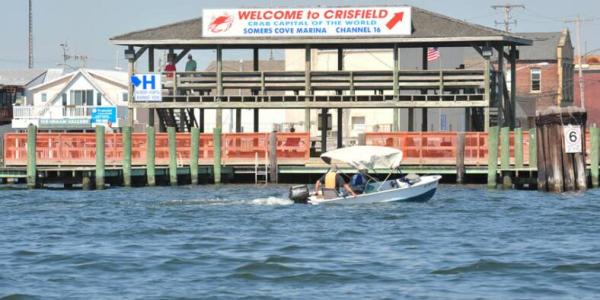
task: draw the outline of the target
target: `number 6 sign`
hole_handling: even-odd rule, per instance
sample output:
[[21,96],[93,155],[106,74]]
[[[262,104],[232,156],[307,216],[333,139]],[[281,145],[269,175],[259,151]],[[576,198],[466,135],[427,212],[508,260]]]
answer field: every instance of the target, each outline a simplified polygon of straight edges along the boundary
[[566,153],[582,153],[581,132],[581,126],[577,125],[567,125],[563,126],[565,146]]

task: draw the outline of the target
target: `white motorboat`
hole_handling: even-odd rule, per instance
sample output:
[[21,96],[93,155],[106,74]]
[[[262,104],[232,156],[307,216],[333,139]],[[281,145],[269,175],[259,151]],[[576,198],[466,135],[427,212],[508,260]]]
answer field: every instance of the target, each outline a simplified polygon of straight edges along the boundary
[[306,203],[315,205],[324,204],[366,204],[405,201],[416,201],[423,202],[432,198],[437,188],[438,183],[441,178],[441,175],[420,176],[412,175],[397,179],[389,179],[393,173],[398,170],[402,159],[402,152],[394,148],[374,146],[353,146],[327,152],[321,155],[322,160],[329,165],[348,165],[358,170],[389,169],[389,173],[386,180],[381,181],[371,178],[367,181],[363,193],[356,196],[339,195],[338,197],[328,198],[315,194],[310,195],[307,185],[290,187],[290,198],[298,203]]

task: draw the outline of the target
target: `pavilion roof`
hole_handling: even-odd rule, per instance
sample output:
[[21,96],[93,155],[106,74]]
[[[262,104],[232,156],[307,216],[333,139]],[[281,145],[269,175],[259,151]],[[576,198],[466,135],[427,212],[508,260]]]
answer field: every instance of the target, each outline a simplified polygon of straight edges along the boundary
[[402,47],[445,46],[506,45],[531,45],[532,41],[521,36],[453,18],[416,7],[412,7],[412,25],[413,31],[410,36],[378,36],[355,38],[357,37],[313,37],[307,36],[287,37],[202,37],[202,21],[201,17],[157,27],[132,32],[112,37],[111,42],[118,45],[151,46],[158,48],[167,48],[175,46],[198,48],[213,48],[217,46],[235,48],[250,48],[303,47],[307,45],[323,48],[334,48],[342,46],[346,48],[369,48],[388,47],[393,44],[398,44]]

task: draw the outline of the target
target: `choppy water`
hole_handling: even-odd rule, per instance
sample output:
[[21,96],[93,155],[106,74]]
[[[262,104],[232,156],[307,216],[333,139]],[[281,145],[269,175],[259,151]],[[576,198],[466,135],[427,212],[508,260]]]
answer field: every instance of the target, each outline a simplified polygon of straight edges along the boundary
[[282,198],[287,192],[287,186],[256,187],[252,185],[228,185],[220,187],[206,186],[173,188],[167,187],[96,191],[0,190],[0,298],[15,299],[77,298],[148,299],[179,298],[229,298],[362,299],[366,298],[469,299],[501,299],[600,298],[600,190],[580,194],[554,195],[525,191],[490,191],[477,187],[442,186],[434,198],[426,203],[406,203],[359,206],[318,207],[294,205]]

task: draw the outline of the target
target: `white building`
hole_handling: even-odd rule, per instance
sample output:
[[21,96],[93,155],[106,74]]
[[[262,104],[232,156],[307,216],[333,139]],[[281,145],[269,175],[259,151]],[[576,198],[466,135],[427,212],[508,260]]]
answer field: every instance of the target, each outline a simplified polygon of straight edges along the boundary
[[40,130],[83,130],[90,129],[94,126],[93,119],[98,118],[97,124],[106,125],[111,128],[116,128],[126,124],[127,116],[127,99],[128,77],[127,73],[107,70],[81,69],[29,88],[26,93],[26,105],[14,105],[13,110],[12,128],[21,129],[25,128],[30,124],[36,125]]

